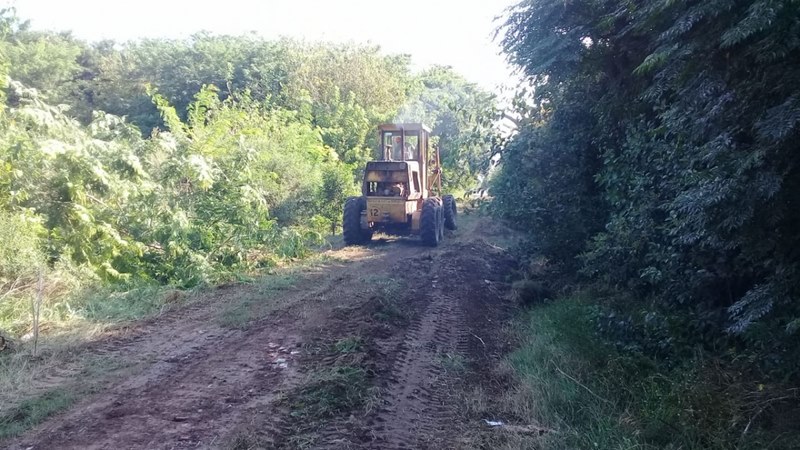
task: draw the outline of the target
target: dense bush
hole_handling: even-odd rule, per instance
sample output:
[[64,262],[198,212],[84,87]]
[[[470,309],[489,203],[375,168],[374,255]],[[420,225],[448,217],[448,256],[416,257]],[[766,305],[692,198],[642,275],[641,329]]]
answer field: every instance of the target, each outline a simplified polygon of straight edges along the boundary
[[[543,257],[571,286],[592,286],[579,308],[584,334],[580,342],[570,341],[568,332],[558,344],[563,353],[585,355],[573,369],[596,381],[630,421],[633,435],[615,426],[603,431],[614,412],[569,418],[561,426],[598,440],[621,437],[630,448],[796,448],[797,426],[780,419],[794,415],[798,409],[800,294],[800,199],[798,141],[800,135],[800,4],[787,0],[730,0],[665,2],[525,0],[512,10],[505,26],[504,48],[531,81],[530,93],[519,102],[523,126],[504,149],[502,170],[494,180],[495,210],[530,233],[530,252]],[[570,307],[556,302],[535,315]],[[556,395],[569,394],[573,387],[554,387]],[[544,374],[541,379],[561,382],[557,374]],[[559,328],[575,322],[561,315]],[[567,410],[584,401],[567,401]],[[598,354],[606,356],[582,368]],[[551,417],[568,417],[555,410]]]
[[255,250],[263,249],[262,256],[271,254],[275,242],[284,241],[282,227],[301,224],[300,217],[313,218],[318,212],[313,202],[322,186],[322,169],[342,164],[324,146],[317,131],[285,112],[262,110],[247,99],[220,101],[211,87],[200,92],[190,109],[188,124],[181,121],[171,107],[160,96],[154,96],[169,128],[144,141],[136,129],[114,116],[98,112],[88,128],[80,125],[58,108],[43,103],[34,93],[13,82],[11,92],[20,105],[7,111],[9,123],[2,158],[7,167],[8,202],[4,206],[10,210],[33,211],[47,230],[47,251],[52,259],[68,256],[76,263],[94,267],[101,277],[122,282],[131,276],[187,285],[213,279],[212,274],[221,267],[245,269],[260,262],[249,257]]
[[504,152],[504,168],[496,182],[497,210],[530,231],[539,248],[556,265],[582,274],[617,292],[640,299],[638,308],[625,301],[609,302],[610,309],[635,309],[641,316],[666,314],[680,322],[675,328],[710,349],[747,348],[764,367],[797,376],[797,333],[800,314],[800,231],[797,227],[800,202],[797,144],[800,132],[800,4],[787,0],[734,0],[661,2],[525,0],[512,11],[505,26],[504,48],[532,82],[533,93],[523,114],[525,124]]

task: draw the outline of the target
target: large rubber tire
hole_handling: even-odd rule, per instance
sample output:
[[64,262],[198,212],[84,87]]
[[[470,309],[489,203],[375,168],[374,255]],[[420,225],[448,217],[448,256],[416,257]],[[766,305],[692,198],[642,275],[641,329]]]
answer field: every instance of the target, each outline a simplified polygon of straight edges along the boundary
[[439,238],[440,242],[444,240],[444,212],[443,203],[442,199],[437,197],[436,199],[438,204],[438,224]]
[[366,210],[366,197],[349,197],[345,202],[343,214],[343,234],[344,240],[347,245],[359,245],[364,244],[370,241],[372,237],[372,231],[361,230],[361,213]]
[[455,198],[451,195],[446,195],[443,197],[444,219],[444,223],[445,227],[449,230],[457,230],[457,207]]
[[420,219],[420,236],[424,244],[435,248],[439,243],[440,239],[440,220],[441,210],[435,198],[429,198],[424,201]]

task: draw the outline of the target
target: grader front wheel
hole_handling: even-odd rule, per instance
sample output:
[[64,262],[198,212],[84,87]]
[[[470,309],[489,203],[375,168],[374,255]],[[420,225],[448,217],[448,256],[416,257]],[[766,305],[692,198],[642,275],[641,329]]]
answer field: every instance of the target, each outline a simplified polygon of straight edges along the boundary
[[357,245],[364,244],[370,241],[372,237],[372,232],[361,228],[361,219],[362,211],[366,211],[366,198],[362,197],[349,197],[345,202],[343,214],[343,234],[344,240],[347,245]]

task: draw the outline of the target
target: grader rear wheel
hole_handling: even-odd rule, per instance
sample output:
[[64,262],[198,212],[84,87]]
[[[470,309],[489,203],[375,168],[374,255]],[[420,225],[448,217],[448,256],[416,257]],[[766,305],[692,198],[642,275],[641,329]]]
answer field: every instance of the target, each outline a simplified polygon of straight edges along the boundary
[[457,230],[457,207],[455,198],[451,195],[446,195],[443,197],[444,219],[444,223],[445,227],[449,230]]
[[424,201],[420,219],[420,235],[422,240],[426,245],[434,247],[438,245],[441,239],[441,208],[435,198],[429,198]]
[[438,213],[438,224],[439,240],[442,241],[444,240],[444,231],[445,227],[444,222],[445,221],[444,216],[445,218],[444,210],[441,199],[437,199],[439,200]]

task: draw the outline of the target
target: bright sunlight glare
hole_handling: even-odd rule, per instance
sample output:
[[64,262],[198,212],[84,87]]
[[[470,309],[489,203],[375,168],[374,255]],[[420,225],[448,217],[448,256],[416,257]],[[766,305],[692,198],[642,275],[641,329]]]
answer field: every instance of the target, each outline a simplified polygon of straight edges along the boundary
[[99,0],[0,0],[0,4],[15,7],[19,16],[30,21],[34,30],[70,31],[77,37],[91,41],[107,39],[126,41],[141,38],[183,38],[200,31],[235,35],[253,32],[268,38],[288,37],[310,41],[354,42],[376,44],[389,53],[411,54],[415,67],[422,68],[435,64],[451,66],[469,80],[491,90],[513,85],[515,79],[500,52],[494,33],[505,10],[514,4],[516,0],[407,0],[403,1],[337,0],[234,0],[210,3],[187,0],[141,0],[134,2]]

